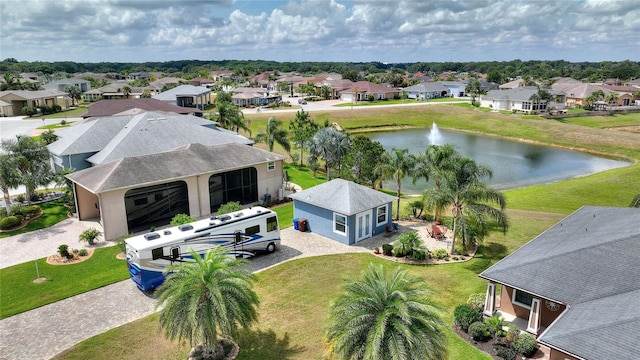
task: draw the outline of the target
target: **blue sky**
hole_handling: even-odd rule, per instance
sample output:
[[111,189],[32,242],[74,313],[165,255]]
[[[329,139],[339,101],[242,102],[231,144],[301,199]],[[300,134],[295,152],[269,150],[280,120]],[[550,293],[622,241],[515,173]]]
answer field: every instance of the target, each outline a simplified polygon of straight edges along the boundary
[[133,62],[191,59],[208,60],[240,59],[285,61],[408,62],[543,60],[594,61],[640,60],[640,8],[636,0],[469,0],[465,1],[443,0],[308,0],[304,1],[212,0],[1,0],[0,8],[0,59],[12,57],[22,61]]

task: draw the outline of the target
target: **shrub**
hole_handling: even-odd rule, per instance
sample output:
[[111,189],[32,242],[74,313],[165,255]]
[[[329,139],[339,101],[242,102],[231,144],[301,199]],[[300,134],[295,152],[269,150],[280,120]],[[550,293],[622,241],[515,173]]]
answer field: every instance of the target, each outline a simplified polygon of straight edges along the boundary
[[504,319],[497,315],[495,315],[485,319],[485,323],[491,335],[495,338],[505,335],[504,334],[503,328],[504,324]]
[[40,210],[40,206],[36,205],[32,205],[23,208],[22,213],[23,215],[30,214],[28,215],[33,215],[37,214]]
[[1,218],[0,221],[0,229],[3,230],[7,230],[13,228],[17,226],[21,223],[21,220],[17,217],[19,216],[6,216],[8,217]]
[[476,321],[470,325],[468,329],[468,333],[474,340],[479,341],[484,341],[488,339],[490,334],[490,331],[488,327],[484,322],[480,321]]
[[414,250],[418,249],[422,246],[422,242],[417,232],[413,231],[414,232],[407,232],[400,235],[394,243],[394,250],[395,248],[396,257],[411,255]]
[[55,104],[53,105],[52,105],[51,109],[53,113],[61,112],[62,108],[59,104]]
[[382,246],[383,254],[387,256],[391,256],[392,255],[393,247],[392,245],[388,244],[383,244]]
[[226,203],[220,206],[217,213],[219,215],[230,213],[236,211],[242,210],[243,209],[242,204],[241,206],[239,202],[234,201]]
[[414,250],[412,254],[412,259],[415,260],[419,261],[424,260],[427,258],[427,252],[420,250]]
[[120,250],[122,252],[126,252],[126,239],[130,237],[130,235],[127,235],[120,237],[115,240],[116,244]]
[[456,244],[454,249],[454,253],[458,255],[461,255],[468,256],[468,251],[463,244]]
[[454,314],[454,320],[457,325],[465,332],[467,332],[470,325],[475,322],[482,321],[482,314],[476,310],[472,308],[470,304],[461,304],[455,307]]
[[537,350],[537,346],[536,342],[535,337],[529,334],[525,333],[520,333],[512,343],[512,348],[518,353],[524,356],[528,357],[533,354]]
[[66,123],[66,120],[62,119],[59,124],[63,126],[66,125],[67,121]]
[[433,256],[437,259],[444,259],[449,257],[449,255],[446,249],[440,248],[438,249],[437,249],[433,252]]
[[471,305],[475,310],[481,312],[484,310],[485,294],[483,293],[476,293],[471,295],[470,295],[468,299],[467,300],[467,304]]
[[11,213],[15,215],[16,214],[22,214],[25,207],[23,204],[19,204],[19,203],[11,206]]
[[375,100],[375,96],[372,94],[368,94],[367,99],[369,102],[373,102]]
[[81,256],[87,256],[88,254],[88,253],[87,249],[81,249],[78,251],[78,255]]
[[22,114],[30,117],[36,114],[37,114],[37,109],[34,107],[26,106],[21,109]]
[[21,224],[24,220],[24,216],[21,214],[16,214],[15,216],[18,221],[18,224]]
[[515,360],[516,358],[516,352],[512,349],[508,347],[500,346],[497,349],[496,354],[497,356],[502,358],[506,360]]
[[193,217],[186,214],[177,214],[172,218],[171,222],[170,222],[172,226],[177,226],[185,224],[196,221],[197,220]]
[[4,207],[0,207],[0,218],[2,218],[8,216],[7,211],[8,210]]
[[508,329],[503,340],[506,345],[511,346],[513,342],[518,336],[520,333],[520,331],[517,326],[516,326],[512,324],[508,324]]
[[89,245],[93,245],[94,243],[97,239],[102,233],[98,230],[92,227],[82,232],[79,237],[79,241],[83,241],[88,243]]
[[[19,194],[21,195],[16,196],[16,201],[20,203],[24,202],[26,199],[24,194]],[[19,205],[21,204],[17,204],[15,205]]]
[[58,249],[58,253],[59,253],[61,257],[68,257],[69,255],[68,249],[68,245],[64,244],[60,245],[59,245]]

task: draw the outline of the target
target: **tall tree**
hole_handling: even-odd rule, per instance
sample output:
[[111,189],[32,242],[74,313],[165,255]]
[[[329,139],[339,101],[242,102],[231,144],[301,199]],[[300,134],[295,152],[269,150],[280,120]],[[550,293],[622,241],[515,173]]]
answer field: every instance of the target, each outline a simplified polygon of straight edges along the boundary
[[315,135],[310,139],[307,145],[310,154],[309,158],[309,162],[317,162],[318,158],[322,158],[325,163],[325,170],[327,174],[328,180],[332,180],[332,175],[331,170],[334,166],[339,165],[342,158],[347,152],[351,145],[350,139],[346,133],[338,131],[332,127],[326,127],[317,131]]
[[258,133],[254,140],[257,142],[267,144],[269,151],[273,151],[274,144],[277,143],[280,145],[288,152],[290,151],[290,144],[288,138],[288,134],[286,130],[281,128],[282,123],[280,120],[276,120],[274,117],[270,117],[267,122],[266,128],[264,132],[262,131]]
[[49,153],[44,143],[27,136],[17,136],[16,139],[7,139],[2,141],[2,147],[9,155],[13,156],[14,163],[21,176],[20,183],[25,186],[28,204],[30,204],[32,194],[38,186],[47,185],[51,180],[53,176],[49,163]]
[[468,82],[465,88],[465,93],[470,96],[472,97],[472,104],[476,102],[475,101],[476,97],[482,93],[482,88],[480,82],[477,78],[473,78],[468,81]]
[[10,155],[0,154],[0,189],[3,194],[4,202],[7,213],[7,215],[11,215],[11,210],[10,195],[9,190],[16,188],[21,184],[21,175],[17,168],[17,166],[14,161],[14,158]]
[[397,201],[396,214],[396,220],[399,219],[401,191],[401,183],[405,176],[411,175],[415,167],[416,161],[416,157],[408,153],[408,149],[405,148],[401,149],[393,148],[391,152],[384,152],[374,169],[375,173],[379,174],[379,178],[376,180],[375,185],[377,187],[381,186],[382,182],[388,180],[393,179],[396,184]]
[[[491,177],[491,169],[483,165],[479,165],[469,158],[459,158],[445,175],[439,189],[427,189],[424,195],[430,206],[436,206],[440,208],[451,207],[453,222],[453,235],[450,253],[454,253],[457,235],[461,237],[463,246],[467,247],[473,243],[481,241],[489,231],[490,221],[501,227],[506,231],[508,224],[508,219],[504,211],[506,204],[506,200],[503,194],[487,186],[482,180],[486,177]],[[494,203],[498,208],[493,207]]]
[[296,113],[296,117],[289,123],[289,130],[291,131],[294,144],[296,144],[300,149],[300,166],[303,166],[304,148],[305,143],[317,132],[319,127],[310,117],[309,113],[304,111],[305,110],[301,110]]
[[257,320],[258,295],[253,290],[254,275],[242,267],[247,260],[231,258],[223,247],[217,247],[208,252],[202,257],[191,249],[194,262],[187,262],[170,266],[166,270],[167,280],[157,289],[158,299],[157,307],[162,307],[158,323],[168,338],[172,340],[188,339],[191,345],[203,344],[206,356],[220,355],[221,347],[218,343],[218,336],[232,339],[237,336],[239,329],[248,327]]
[[82,92],[79,86],[69,84],[65,86],[64,90],[71,98],[73,102],[73,105],[82,98]]
[[[420,178],[424,178],[426,181],[433,180],[436,190],[440,189],[443,179],[453,168],[454,164],[462,157],[457,150],[449,143],[444,145],[431,145],[426,148],[424,153],[416,156],[416,166],[413,172],[413,184]],[[436,206],[433,208],[434,214],[434,219],[438,222],[441,209]]]
[[613,91],[610,91],[606,96],[604,100],[610,105],[615,105],[617,102],[619,97],[617,93]]
[[381,143],[377,141],[372,141],[369,137],[358,135],[353,138],[351,148],[346,155],[343,162],[345,166],[344,172],[347,177],[358,183],[374,187],[378,176],[374,171],[374,169],[380,158],[385,151]]
[[330,355],[341,360],[409,360],[413,359],[428,360],[447,359],[446,337],[444,330],[446,326],[440,316],[441,311],[429,298],[430,293],[422,279],[410,275],[407,270],[397,266],[391,274],[387,274],[382,266],[371,265],[362,273],[360,279],[351,280],[342,286],[342,293],[335,302],[331,304],[328,322],[325,329],[325,339],[326,347]]

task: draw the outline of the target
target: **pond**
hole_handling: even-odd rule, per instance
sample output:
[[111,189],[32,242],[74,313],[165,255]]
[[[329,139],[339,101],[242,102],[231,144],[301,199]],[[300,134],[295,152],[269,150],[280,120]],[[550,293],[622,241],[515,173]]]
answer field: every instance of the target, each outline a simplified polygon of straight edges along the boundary
[[[420,154],[431,144],[440,145],[451,144],[464,156],[472,158],[478,163],[489,166],[493,172],[493,177],[485,182],[497,189],[508,189],[543,183],[548,183],[630,165],[626,162],[608,159],[579,152],[550,147],[455,131],[441,130],[434,123],[432,128],[403,130],[386,132],[369,133],[365,135],[375,141],[379,141],[388,152],[393,148],[408,148],[411,154]],[[407,177],[402,184],[402,191],[411,194],[420,194],[426,187],[434,186],[421,179],[413,185],[411,178]],[[386,188],[395,189],[395,185],[390,182],[385,184]]]

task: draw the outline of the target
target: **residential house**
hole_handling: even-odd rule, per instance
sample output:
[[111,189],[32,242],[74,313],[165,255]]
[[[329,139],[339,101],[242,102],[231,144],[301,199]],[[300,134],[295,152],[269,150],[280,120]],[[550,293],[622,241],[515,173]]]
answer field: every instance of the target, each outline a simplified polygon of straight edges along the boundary
[[610,91],[615,92],[618,96],[616,103],[611,105],[622,106],[630,106],[634,105],[633,97],[633,93],[639,90],[632,86],[623,86],[619,85],[615,86],[611,85],[603,85],[604,88]]
[[450,89],[439,82],[422,82],[418,84],[404,88],[403,90],[407,95],[408,99],[414,99],[418,100],[438,98],[447,97],[451,97]]
[[203,110],[206,106],[211,105],[211,90],[205,87],[199,87],[191,85],[181,85],[156,95],[152,96],[152,98],[167,102],[182,107],[194,107]]
[[72,101],[68,94],[58,90],[52,89],[33,91],[23,90],[12,90],[0,91],[0,100],[9,105],[2,105],[3,116],[18,116],[22,114],[22,108],[27,107],[32,107],[39,108],[42,106],[52,106],[56,104],[61,106],[61,108],[66,109],[71,105]]
[[248,204],[256,203],[264,194],[275,196],[282,187],[283,156],[239,143],[230,143],[214,145],[205,145],[198,143],[190,143],[171,150],[121,158],[66,175],[73,183],[79,220],[98,218],[102,226],[105,239],[112,239],[155,226],[167,225],[175,215],[183,213],[198,218],[211,215],[223,204],[232,201]]
[[53,89],[58,90],[64,92],[68,86],[74,86],[79,88],[82,93],[91,90],[91,84],[88,80],[72,78],[66,78],[68,79],[56,80],[51,82],[44,85],[44,89]]
[[524,82],[522,78],[518,78],[516,79],[511,81],[500,85],[499,88],[501,90],[505,90],[514,89],[523,86],[523,82]]
[[326,79],[316,84],[316,90],[320,94],[320,89],[324,86],[328,86],[331,90],[330,99],[340,99],[342,91],[349,89],[353,84],[352,80],[346,79]]
[[7,114],[13,113],[12,112],[12,105],[11,103],[0,100],[0,116],[2,117],[11,116]]
[[441,81],[438,83],[440,83],[444,86],[449,89],[449,93],[450,93],[452,97],[457,98],[466,96],[466,91],[467,81]]
[[214,82],[232,81],[233,80],[233,76],[234,72],[230,70],[219,70],[217,71],[212,71],[210,75]]
[[127,80],[132,81],[130,80],[146,79],[150,79],[152,76],[152,74],[148,72],[133,72],[129,74],[128,74],[126,78]]
[[215,88],[216,86],[212,80],[207,78],[198,77],[190,80],[188,81],[192,84],[191,85],[200,87]]
[[367,81],[359,81],[352,84],[351,87],[341,92],[341,100],[349,102],[354,101],[363,101],[368,100],[369,95],[373,95],[374,100],[379,100],[399,98],[400,96],[400,90],[393,88],[380,85]]
[[570,108],[580,106],[589,105],[585,99],[591,95],[594,92],[601,89],[606,95],[611,91],[607,89],[600,84],[595,84],[570,81],[557,81],[551,85],[551,89],[557,91],[562,91],[566,96],[565,106]]
[[204,115],[201,110],[194,108],[181,107],[155,99],[149,98],[135,98],[131,99],[101,100],[87,106],[88,112],[82,116],[85,118],[93,118],[98,117],[111,116],[135,109],[138,109],[140,112],[145,111],[154,111],[171,112],[184,115],[193,115],[201,117]]
[[95,118],[69,128],[63,129],[57,132],[59,139],[48,146],[52,161],[52,166],[55,172],[61,168],[79,170],[128,157],[162,152],[192,143],[200,143],[206,145],[215,145],[231,143],[239,143],[245,145],[252,145],[252,141],[231,131],[217,127],[214,122],[195,116],[161,112],[146,112],[138,114]]
[[[550,360],[602,359],[637,359],[640,345],[640,280],[640,226],[640,209],[586,206],[579,209],[514,252],[482,272],[479,276],[488,281],[484,312],[486,316],[498,315],[536,336],[539,343],[550,348]],[[496,292],[500,284],[500,294]]]
[[140,98],[145,91],[142,87],[132,87],[127,81],[119,80],[105,86],[87,91],[82,95],[86,101],[92,101],[113,99],[117,99]]
[[527,112],[538,111],[542,112],[546,111],[548,105],[546,100],[534,101],[531,100],[532,96],[538,93],[539,89],[533,86],[527,86],[504,90],[492,90],[483,95],[480,96],[480,106],[493,109],[496,111],[502,110],[507,111],[518,111]]
[[232,101],[236,106],[243,107],[268,106],[269,104],[279,103],[283,100],[281,95],[269,95],[269,91],[263,88],[239,87],[233,89]]
[[307,220],[306,230],[314,232],[347,245],[350,245],[384,232],[386,227],[392,225],[392,202],[398,198],[344,179],[335,179],[330,181],[299,192],[288,195],[294,202],[294,218]]

